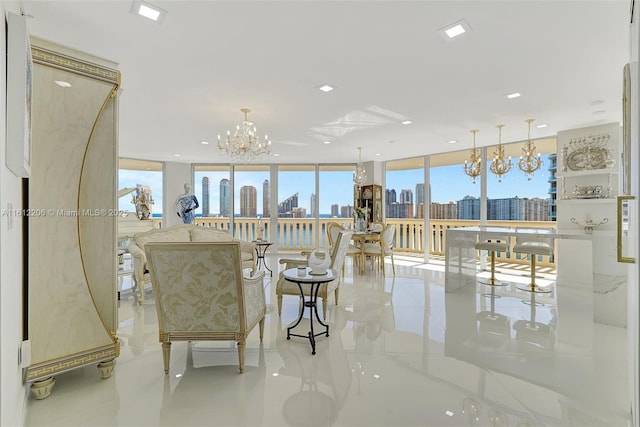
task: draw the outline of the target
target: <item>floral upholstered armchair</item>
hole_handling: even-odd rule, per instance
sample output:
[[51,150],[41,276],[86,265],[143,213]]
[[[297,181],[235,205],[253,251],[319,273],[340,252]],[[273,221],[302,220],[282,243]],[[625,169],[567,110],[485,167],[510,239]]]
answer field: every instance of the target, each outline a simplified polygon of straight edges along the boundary
[[266,307],[263,283],[264,271],[260,272],[249,278],[243,276],[241,263],[240,242],[218,242],[146,243],[145,248],[153,289],[155,295],[159,329],[159,339],[162,345],[165,374],[169,372],[171,341],[190,341],[223,340],[237,341],[240,373],[244,371],[244,352],[247,335],[259,324],[260,342],[263,336]]

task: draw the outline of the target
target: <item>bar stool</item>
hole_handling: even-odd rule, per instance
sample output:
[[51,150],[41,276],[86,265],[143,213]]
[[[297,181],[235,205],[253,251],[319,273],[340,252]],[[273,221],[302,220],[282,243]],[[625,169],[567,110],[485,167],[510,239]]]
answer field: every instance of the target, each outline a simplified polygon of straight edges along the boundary
[[553,238],[531,235],[516,236],[516,243],[513,248],[513,252],[527,254],[530,256],[531,264],[531,274],[530,272],[531,282],[527,285],[523,285],[517,286],[517,289],[529,292],[542,293],[550,293],[551,289],[538,286],[535,282],[535,273],[536,257],[542,255],[552,256],[553,252]]
[[475,249],[480,251],[487,250],[490,254],[491,258],[490,269],[491,275],[489,279],[479,279],[478,282],[486,285],[495,286],[506,286],[506,283],[497,281],[495,277],[495,262],[496,252],[506,252],[509,246],[508,241],[508,236],[497,235],[499,236],[491,235],[486,235],[480,234],[480,238],[474,245]]

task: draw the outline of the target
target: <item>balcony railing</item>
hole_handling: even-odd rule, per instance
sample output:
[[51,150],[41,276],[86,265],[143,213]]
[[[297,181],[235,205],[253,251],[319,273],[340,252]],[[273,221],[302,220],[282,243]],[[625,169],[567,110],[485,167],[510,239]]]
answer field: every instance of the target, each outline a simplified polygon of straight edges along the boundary
[[[440,220],[430,220],[430,232],[425,236],[424,223],[422,219],[406,219],[388,218],[386,223],[394,225],[396,229],[394,247],[395,252],[405,252],[419,254],[423,254],[425,249],[425,241],[431,255],[445,256],[446,250],[446,230],[452,228],[475,226],[479,226],[479,220],[456,220],[452,219]],[[326,225],[330,222],[337,222],[350,227],[353,221],[349,218],[322,218],[318,220],[319,234],[315,232],[316,220],[312,218],[278,218],[274,246],[283,251],[293,251],[310,250],[316,247],[326,246]],[[258,218],[249,218],[235,217],[234,222],[234,237],[248,241],[255,240],[258,236]],[[556,221],[488,221],[487,225],[497,227],[556,229]],[[229,230],[229,218],[223,217],[196,217],[195,225],[201,226]],[[508,252],[495,254],[497,262],[505,262],[517,264],[526,264],[530,262],[525,255]],[[538,266],[555,267],[554,256],[548,257],[538,257]],[[261,219],[264,230],[264,238],[269,239],[271,235],[271,224],[269,219]],[[162,227],[162,218],[154,218],[154,225],[157,229]],[[513,241],[508,247],[513,247]]]

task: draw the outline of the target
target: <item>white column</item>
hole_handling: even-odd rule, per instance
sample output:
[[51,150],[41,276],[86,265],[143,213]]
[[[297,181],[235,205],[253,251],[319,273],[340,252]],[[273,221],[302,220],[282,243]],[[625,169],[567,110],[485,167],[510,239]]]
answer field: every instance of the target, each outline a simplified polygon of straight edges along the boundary
[[163,227],[181,224],[184,222],[176,214],[175,204],[179,196],[185,192],[184,187],[185,183],[189,183],[193,189],[193,180],[192,165],[187,163],[165,162],[163,169]]

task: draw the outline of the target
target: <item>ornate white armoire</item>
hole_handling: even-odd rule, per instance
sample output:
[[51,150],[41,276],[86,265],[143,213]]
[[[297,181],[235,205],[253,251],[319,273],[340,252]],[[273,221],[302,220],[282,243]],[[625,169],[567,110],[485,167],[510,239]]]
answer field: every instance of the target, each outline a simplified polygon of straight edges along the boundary
[[42,40],[30,38],[33,61],[32,145],[31,176],[29,180],[28,207],[30,214],[28,221],[28,334],[31,345],[31,358],[26,377],[36,398],[44,398],[51,392],[56,374],[91,364],[97,364],[103,378],[109,377],[120,348],[115,334],[117,329],[117,262],[116,258],[117,182],[117,137],[118,113],[117,98],[120,76],[115,63]]

